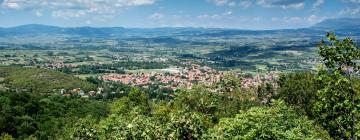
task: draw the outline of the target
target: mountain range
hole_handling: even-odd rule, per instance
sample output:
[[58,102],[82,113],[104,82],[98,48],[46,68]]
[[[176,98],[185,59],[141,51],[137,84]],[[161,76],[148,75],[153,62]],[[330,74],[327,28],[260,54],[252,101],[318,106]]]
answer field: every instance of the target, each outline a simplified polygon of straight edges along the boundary
[[297,34],[297,33],[313,35],[322,34],[329,31],[335,32],[342,35],[351,35],[360,36],[360,18],[340,18],[338,19],[329,19],[321,22],[311,27],[298,29],[267,30],[248,30],[232,29],[210,28],[170,28],[134,28],[112,27],[60,27],[44,25],[36,24],[31,24],[7,28],[0,28],[0,36],[22,36],[31,35],[29,36],[38,35],[70,35],[88,37],[129,37],[138,36],[142,37],[145,36],[160,36],[183,35],[198,35],[213,36],[242,35],[274,34]]

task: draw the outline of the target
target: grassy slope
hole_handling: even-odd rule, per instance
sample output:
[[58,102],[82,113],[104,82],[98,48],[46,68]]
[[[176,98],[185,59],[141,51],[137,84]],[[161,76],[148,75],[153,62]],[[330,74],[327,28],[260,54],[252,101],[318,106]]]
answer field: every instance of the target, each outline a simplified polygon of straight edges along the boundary
[[68,89],[81,88],[84,90],[90,90],[95,88],[94,84],[89,83],[71,75],[66,74],[59,72],[45,69],[33,68],[10,67],[0,67],[0,77],[4,77],[7,84],[13,87],[24,89],[33,89],[31,91],[44,93],[45,92],[51,92],[55,89],[63,89],[61,88]]

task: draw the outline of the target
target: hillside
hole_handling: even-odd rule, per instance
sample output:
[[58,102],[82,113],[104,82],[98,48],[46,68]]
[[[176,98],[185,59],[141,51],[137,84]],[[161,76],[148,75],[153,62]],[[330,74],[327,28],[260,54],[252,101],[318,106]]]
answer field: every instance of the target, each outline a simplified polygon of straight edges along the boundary
[[360,33],[360,18],[340,18],[336,19],[331,19],[325,20],[317,24],[310,28],[317,30],[321,30],[333,32],[337,32],[338,34],[353,35],[359,35]]
[[321,29],[359,29],[360,23],[360,18],[339,18],[337,19],[331,19],[325,20],[313,26],[312,28]]
[[84,90],[90,90],[94,88],[94,85],[73,76],[50,70],[45,69],[31,68],[8,67],[0,67],[0,77],[3,77],[5,82],[6,86],[15,87],[18,89],[26,89],[32,92],[45,93],[51,92],[55,89],[67,89],[67,90],[76,88],[80,88]]

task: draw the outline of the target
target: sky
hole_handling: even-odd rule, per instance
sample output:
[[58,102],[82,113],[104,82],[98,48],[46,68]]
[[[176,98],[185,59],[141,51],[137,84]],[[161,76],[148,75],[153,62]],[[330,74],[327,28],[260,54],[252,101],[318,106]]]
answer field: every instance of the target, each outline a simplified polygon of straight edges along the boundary
[[302,28],[311,26],[326,19],[348,17],[356,18],[360,17],[360,0],[0,0],[0,27],[10,27],[27,24],[41,24],[65,27],[77,27],[81,26],[104,27],[150,28],[161,27],[193,27],[216,28],[228,28],[257,30],[270,29],[285,29]]

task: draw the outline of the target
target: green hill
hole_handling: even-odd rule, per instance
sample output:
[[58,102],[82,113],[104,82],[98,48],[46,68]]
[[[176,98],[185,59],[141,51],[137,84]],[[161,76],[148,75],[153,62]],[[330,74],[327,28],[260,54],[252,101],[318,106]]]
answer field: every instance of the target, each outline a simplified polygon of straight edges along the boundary
[[0,77],[3,77],[6,85],[12,89],[24,89],[28,90],[32,92],[45,93],[50,93],[57,89],[68,89],[80,88],[86,91],[94,89],[95,87],[93,84],[89,83],[71,75],[66,74],[59,72],[46,69],[38,68],[32,68],[12,67],[0,67]]

